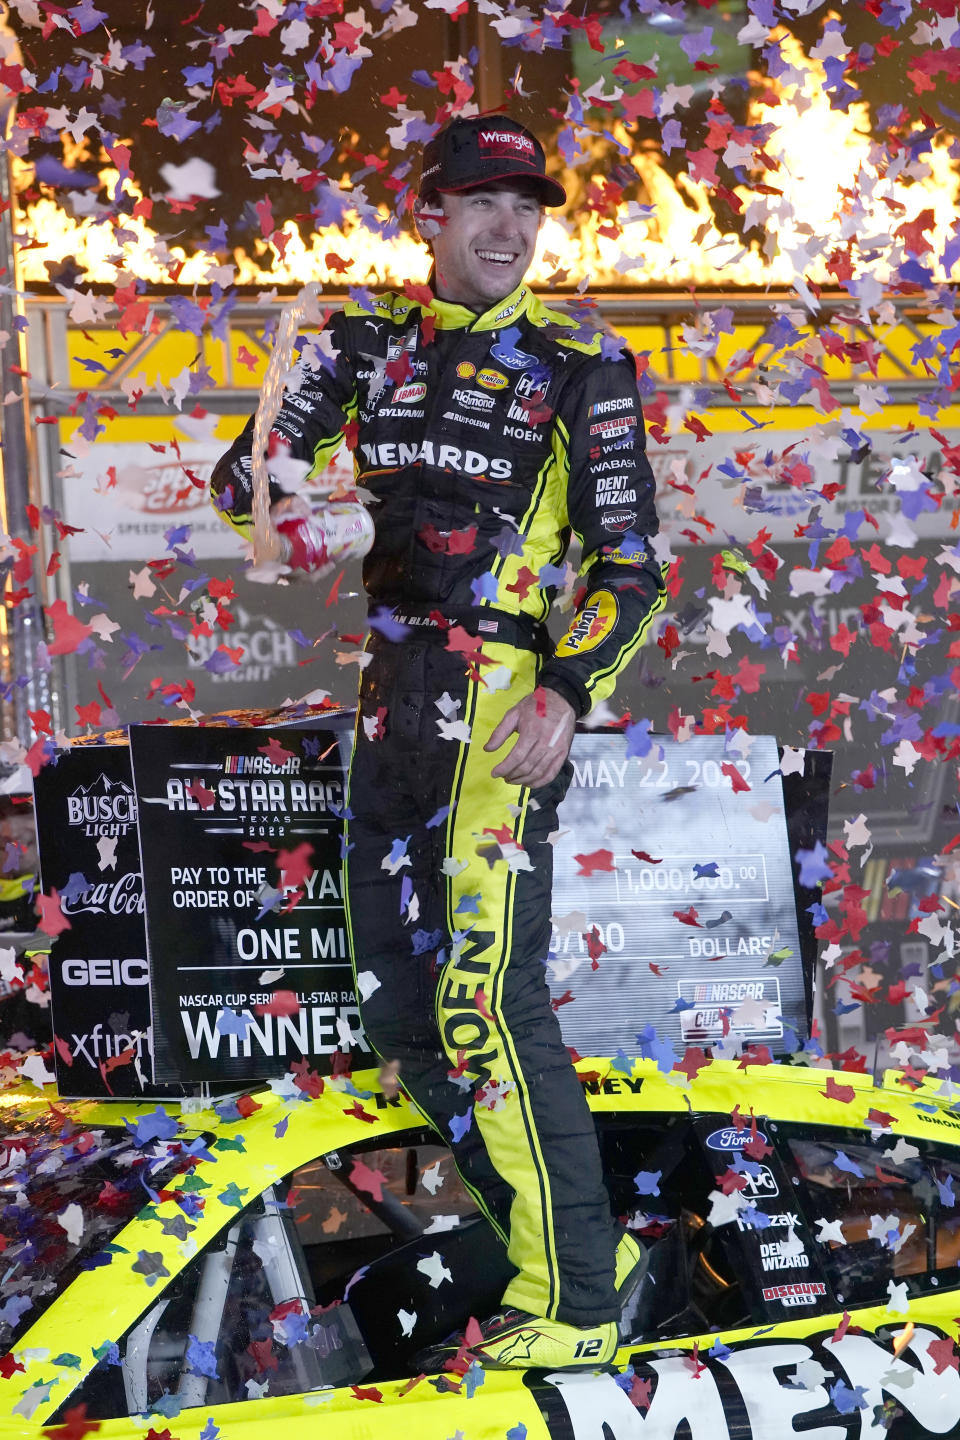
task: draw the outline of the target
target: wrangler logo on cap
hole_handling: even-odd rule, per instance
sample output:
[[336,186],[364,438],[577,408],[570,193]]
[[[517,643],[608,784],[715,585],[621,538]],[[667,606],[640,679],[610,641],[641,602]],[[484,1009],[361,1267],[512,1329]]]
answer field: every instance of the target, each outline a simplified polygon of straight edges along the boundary
[[478,138],[480,155],[511,155],[519,159],[532,162],[535,157],[535,148],[533,140],[529,136],[511,131],[480,131]]
[[618,619],[618,604],[615,595],[608,591],[602,590],[592,594],[556,647],[557,656],[581,654],[593,650],[610,634]]

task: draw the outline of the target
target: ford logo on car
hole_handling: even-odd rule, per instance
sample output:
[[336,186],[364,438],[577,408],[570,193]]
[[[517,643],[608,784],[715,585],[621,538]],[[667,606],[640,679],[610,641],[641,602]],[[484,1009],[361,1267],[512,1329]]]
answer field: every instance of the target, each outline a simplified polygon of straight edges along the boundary
[[[739,1129],[732,1126],[716,1130],[709,1135],[705,1142],[708,1148],[719,1151],[740,1150],[750,1141],[751,1133],[747,1128]],[[755,1135],[762,1143],[767,1143],[767,1138],[765,1134],[758,1130]]]

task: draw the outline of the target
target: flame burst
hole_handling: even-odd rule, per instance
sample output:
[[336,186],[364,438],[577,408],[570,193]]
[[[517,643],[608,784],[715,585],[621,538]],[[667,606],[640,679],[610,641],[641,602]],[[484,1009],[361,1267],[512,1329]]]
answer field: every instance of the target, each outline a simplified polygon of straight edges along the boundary
[[[687,172],[673,178],[658,150],[642,148],[621,123],[608,130],[621,148],[621,159],[639,175],[648,202],[601,203],[610,158],[589,164],[588,205],[569,220],[551,214],[545,222],[530,279],[539,286],[574,281],[609,288],[688,284],[728,287],[864,281],[876,287],[889,283],[907,256],[907,227],[914,226],[909,249],[921,244],[925,263],[939,280],[948,278],[938,260],[955,220],[960,182],[949,153],[950,137],[937,137],[923,157],[914,160],[898,141],[881,143],[871,137],[868,105],[855,101],[846,112],[830,108],[821,64],[805,56],[797,39],[783,31],[774,34],[788,68],[778,81],[763,81],[763,93],[749,104],[748,125],[773,127],[760,155],[747,127],[736,127],[715,153],[750,172],[751,181],[730,187],[740,205],[740,233],[721,229],[711,205],[711,187]],[[393,284],[426,279],[431,257],[411,232],[386,239],[364,226],[356,214],[343,225],[319,229],[305,242],[294,220],[287,221],[271,239],[256,242],[253,254],[237,249],[228,260],[166,244],[143,216],[124,217],[112,225],[72,217],[52,199],[42,198],[26,207],[22,227],[28,243],[20,255],[24,283],[48,282],[47,265],[73,258],[87,283],[115,284],[133,276],[153,285],[301,285],[311,280],[335,286]],[[21,161],[15,166],[20,190],[31,184],[33,168]],[[109,165],[99,171],[102,184],[112,191],[120,176]],[[586,168],[566,176],[569,188],[582,187]],[[595,143],[586,129],[577,138],[588,151]],[[126,179],[127,194],[143,198],[133,179]]]

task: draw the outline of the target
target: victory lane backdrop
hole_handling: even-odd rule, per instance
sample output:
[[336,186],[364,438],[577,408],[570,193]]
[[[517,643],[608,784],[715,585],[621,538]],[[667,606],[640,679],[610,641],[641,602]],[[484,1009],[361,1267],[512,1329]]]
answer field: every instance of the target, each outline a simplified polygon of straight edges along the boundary
[[64,1097],[181,1095],[183,1085],[157,1086],[153,1083],[150,1011],[143,892],[137,831],[137,807],[127,746],[100,744],[71,748],[34,777],[34,801],[43,891],[57,891],[60,911],[67,924],[53,939],[49,962],[52,1015],[56,1041],[54,1059],[58,1093]]
[[311,1068],[329,1071],[335,1050],[347,1051],[359,1062],[370,1053],[362,1034],[352,975],[343,903],[341,845],[347,736],[332,729],[202,727],[185,729],[136,724],[130,728],[130,747],[139,811],[139,834],[144,886],[156,1081],[249,1080],[279,1076],[306,1058]]
[[658,1045],[710,1047],[728,1031],[745,1042],[766,1044],[774,1055],[791,1051],[806,1037],[807,1025],[802,950],[777,745],[773,738],[752,736],[748,755],[726,750],[723,736],[693,736],[682,742],[665,735],[646,736],[645,754],[630,753],[621,733],[578,734],[571,753],[574,777],[559,812],[559,837],[554,847],[553,930],[548,977],[566,1043],[584,1054],[613,1056],[619,1050],[652,1054]]

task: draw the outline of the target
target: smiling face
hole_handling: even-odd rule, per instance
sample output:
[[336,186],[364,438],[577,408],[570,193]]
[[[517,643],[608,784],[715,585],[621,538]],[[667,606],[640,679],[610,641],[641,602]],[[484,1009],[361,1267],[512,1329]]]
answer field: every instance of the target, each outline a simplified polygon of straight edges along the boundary
[[524,180],[495,182],[460,193],[443,194],[443,221],[429,221],[428,212],[419,202],[416,211],[421,236],[432,244],[436,269],[436,292],[439,298],[483,310],[502,299],[519,285],[532,262],[544,211],[534,187]]

